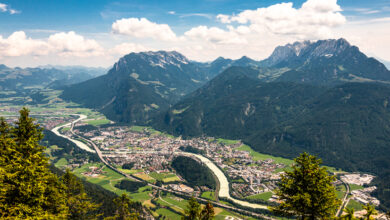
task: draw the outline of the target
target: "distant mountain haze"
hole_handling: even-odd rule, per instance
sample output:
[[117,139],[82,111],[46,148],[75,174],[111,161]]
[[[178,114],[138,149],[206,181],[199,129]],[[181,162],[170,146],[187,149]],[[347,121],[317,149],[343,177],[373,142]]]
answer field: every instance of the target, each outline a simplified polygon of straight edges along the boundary
[[71,68],[67,67],[63,67],[59,69],[51,67],[27,68],[18,68],[20,67],[11,68],[4,65],[0,64],[0,88],[4,90],[22,90],[26,87],[41,87],[60,88],[63,86],[72,84],[84,81],[92,78],[96,76],[100,72],[97,72],[92,69],[87,70],[86,68],[80,67],[76,69]]

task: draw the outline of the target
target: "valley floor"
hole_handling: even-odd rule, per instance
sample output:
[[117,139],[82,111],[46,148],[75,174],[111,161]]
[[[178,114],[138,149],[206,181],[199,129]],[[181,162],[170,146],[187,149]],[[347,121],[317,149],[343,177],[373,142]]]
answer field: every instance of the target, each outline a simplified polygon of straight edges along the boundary
[[[104,158],[119,171],[154,185],[159,182],[162,188],[208,199],[223,204],[232,205],[228,202],[219,201],[219,198],[226,198],[234,203],[253,208],[266,209],[268,205],[277,202],[277,198],[272,194],[283,171],[291,166],[293,160],[258,153],[239,141],[219,139],[210,137],[185,140],[165,134],[148,127],[135,126],[129,127],[116,125],[97,112],[87,109],[78,107],[73,103],[58,102],[51,99],[48,103],[27,106],[45,129],[51,130],[57,135],[69,139],[82,149],[90,152],[94,152],[90,146],[83,140],[72,135],[72,130],[78,135],[91,141],[98,146]],[[156,217],[160,215],[170,219],[179,219],[186,205],[186,200],[174,194],[161,192],[150,186],[142,187],[132,193],[115,187],[125,177],[109,168],[102,163],[85,160],[76,160],[69,157],[55,158],[51,157],[52,160],[58,168],[70,168],[80,177],[118,194],[127,193],[134,199],[150,209],[152,214]],[[346,206],[361,210],[363,203],[371,202],[377,205],[379,201],[369,195],[376,188],[363,186],[372,180],[373,176],[358,173],[354,174],[348,174],[329,167],[330,172],[337,173],[340,178],[336,183],[339,198],[345,198]],[[195,158],[210,168],[218,179],[219,185],[217,192],[205,186],[199,187],[191,187],[170,165],[173,158],[178,154],[185,155]],[[0,115],[6,116],[7,121],[13,121],[21,105],[3,103],[0,99]],[[237,213],[221,208],[216,208],[217,219],[225,219],[229,216],[237,218],[248,218]],[[49,156],[61,147],[53,145],[48,147],[47,152]],[[183,152],[182,146],[191,146],[197,153]],[[131,169],[125,169],[121,166],[128,163],[135,163]],[[349,195],[346,185],[351,189]]]

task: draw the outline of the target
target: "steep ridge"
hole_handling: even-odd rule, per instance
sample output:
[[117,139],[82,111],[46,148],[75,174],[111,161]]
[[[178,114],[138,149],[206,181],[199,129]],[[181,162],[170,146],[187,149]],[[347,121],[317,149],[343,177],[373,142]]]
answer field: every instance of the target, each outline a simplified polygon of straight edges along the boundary
[[377,185],[380,186],[377,193],[383,204],[388,207],[390,199],[388,191],[390,187],[386,181],[389,177],[390,160],[387,155],[390,155],[390,111],[389,107],[390,85],[375,83],[348,83],[333,87],[320,87],[304,83],[284,82],[275,82],[265,83],[252,77],[257,69],[237,67],[232,67],[172,107],[155,121],[153,126],[173,134],[185,137],[196,136],[213,136],[234,139],[241,139],[259,152],[291,158],[295,157],[302,152],[308,152],[323,158],[325,164],[342,168],[348,171],[361,171],[373,173],[379,176]]
[[157,113],[166,109],[173,103],[202,85],[206,77],[199,67],[177,52],[171,52],[159,51],[157,52],[152,52],[132,53],[125,56],[120,59],[107,74],[79,84],[72,85],[65,89],[61,97],[100,111],[112,120],[117,121],[138,124],[143,124],[147,123],[149,119]]
[[350,45],[346,40],[341,38],[341,39],[322,40],[314,42],[298,42],[277,47],[269,58],[260,62],[261,66],[268,67],[289,69],[276,79],[278,81],[289,81],[307,83],[322,85],[335,85],[350,82],[364,82],[383,81],[390,82],[390,72],[384,65],[374,58],[370,58],[361,52],[358,47]]
[[283,82],[264,83],[254,77],[258,71],[249,67],[231,67],[205,85],[176,104],[168,111],[155,119],[154,126],[177,135],[190,136],[200,136],[204,135],[221,136],[232,138],[241,138],[251,134],[252,132],[260,129],[271,128],[284,121],[301,114],[305,109],[304,103],[324,91],[324,88],[309,85]]

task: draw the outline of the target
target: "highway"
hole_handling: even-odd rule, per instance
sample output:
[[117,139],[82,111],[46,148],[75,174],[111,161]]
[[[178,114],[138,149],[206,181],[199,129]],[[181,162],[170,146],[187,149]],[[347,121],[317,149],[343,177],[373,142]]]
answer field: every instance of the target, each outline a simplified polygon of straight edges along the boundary
[[336,215],[337,217],[341,216],[341,215],[343,212],[343,210],[347,205],[350,199],[347,199],[348,196],[350,192],[350,189],[349,184],[345,183],[340,177],[340,182],[341,180],[343,184],[344,184],[346,188],[346,192],[341,204],[338,210],[337,211]]

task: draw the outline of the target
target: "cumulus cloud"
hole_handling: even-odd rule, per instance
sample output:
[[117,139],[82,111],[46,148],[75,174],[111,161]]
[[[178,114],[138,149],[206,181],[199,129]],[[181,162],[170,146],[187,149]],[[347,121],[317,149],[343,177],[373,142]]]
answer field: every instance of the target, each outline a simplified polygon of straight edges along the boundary
[[7,5],[2,3],[0,3],[0,11],[2,12],[6,12],[7,10]]
[[236,15],[218,15],[217,18],[220,22],[228,24],[233,23],[246,24],[253,31],[261,34],[267,31],[276,35],[293,35],[301,39],[311,39],[324,38],[328,37],[331,32],[331,28],[339,26],[345,23],[346,19],[340,12],[342,11],[336,0],[309,0],[302,4],[301,8],[297,9],[293,7],[293,2],[276,4],[265,8],[259,8],[255,10],[246,10]]
[[97,56],[103,54],[103,48],[94,40],[89,39],[85,39],[83,36],[79,35],[72,31],[68,32],[63,32],[54,34],[49,37],[48,42],[52,50],[62,56],[76,56],[80,57]]
[[24,31],[17,31],[12,34],[7,38],[3,38],[0,34],[0,56],[7,57],[11,57],[27,55],[44,55],[48,54],[49,50],[48,43],[41,40],[35,40],[27,37]]
[[109,50],[110,54],[114,54],[114,55],[118,54],[119,55],[123,55],[128,54],[132,52],[140,52],[154,50],[152,49],[139,44],[131,43],[123,43],[118,45],[117,45],[113,48]]
[[102,55],[103,53],[103,48],[94,40],[85,39],[83,36],[79,35],[72,31],[67,33],[63,32],[50,35],[48,39],[33,39],[26,36],[25,32],[21,31],[17,31],[12,34],[7,38],[3,38],[0,34],[0,56],[5,57],[14,57],[28,55],[37,56],[41,56],[51,54],[55,54],[61,56],[69,56],[84,57]]
[[9,5],[2,3],[0,3],[0,12],[7,12],[11,14],[15,14],[20,13],[20,12],[16,10],[11,8]]
[[193,28],[188,31],[184,33],[184,36],[191,39],[204,40],[220,44],[243,44],[247,43],[247,41],[234,31],[226,31],[222,29],[215,27],[207,28],[209,27],[203,26],[200,26]]
[[125,35],[138,38],[150,38],[167,41],[172,41],[177,39],[176,35],[167,24],[159,24],[152,22],[145,18],[137,19],[139,18],[124,18],[114,22],[112,25],[112,29],[113,33]]

